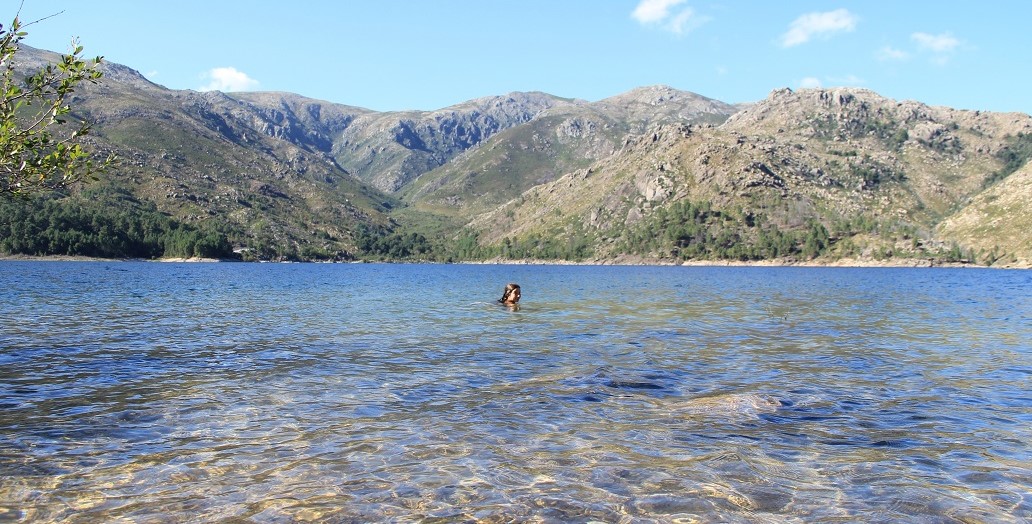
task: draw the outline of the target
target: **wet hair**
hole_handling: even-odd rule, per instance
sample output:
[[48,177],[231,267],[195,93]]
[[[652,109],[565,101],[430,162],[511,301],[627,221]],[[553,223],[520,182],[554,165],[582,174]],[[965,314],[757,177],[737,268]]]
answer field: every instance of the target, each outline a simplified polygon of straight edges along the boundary
[[501,303],[506,303],[509,298],[513,292],[520,290],[520,285],[513,283],[508,283],[505,288],[502,297],[497,301]]

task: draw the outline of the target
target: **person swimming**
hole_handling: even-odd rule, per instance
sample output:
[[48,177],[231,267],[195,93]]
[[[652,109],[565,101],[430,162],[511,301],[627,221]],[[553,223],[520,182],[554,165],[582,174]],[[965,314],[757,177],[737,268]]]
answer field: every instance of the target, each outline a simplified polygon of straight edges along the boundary
[[514,283],[508,283],[505,288],[502,296],[498,301],[499,303],[510,306],[516,306],[521,298],[521,290],[519,285]]

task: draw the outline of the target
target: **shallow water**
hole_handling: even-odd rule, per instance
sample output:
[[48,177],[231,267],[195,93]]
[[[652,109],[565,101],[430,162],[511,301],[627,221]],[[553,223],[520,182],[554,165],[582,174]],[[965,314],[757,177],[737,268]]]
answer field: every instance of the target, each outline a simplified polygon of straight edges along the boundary
[[[537,522],[1022,522],[1032,520],[1032,272],[995,270],[401,265],[196,264],[2,262],[0,280],[0,522],[328,521]],[[516,312],[492,303],[510,280],[523,285],[523,306]]]

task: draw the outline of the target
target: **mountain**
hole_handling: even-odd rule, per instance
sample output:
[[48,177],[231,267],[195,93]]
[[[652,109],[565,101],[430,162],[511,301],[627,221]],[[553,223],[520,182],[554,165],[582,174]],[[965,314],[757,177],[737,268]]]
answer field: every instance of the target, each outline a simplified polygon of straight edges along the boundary
[[[261,250],[270,256],[306,247],[324,254],[347,256],[353,249],[353,238],[358,227],[387,227],[391,199],[348,174],[326,151],[335,126],[367,111],[286,95],[275,110],[216,92],[173,91],[152,83],[135,71],[117,64],[104,63],[102,83],[81,87],[70,102],[77,116],[96,123],[86,142],[95,151],[117,153],[121,161],[100,181],[85,187],[108,186],[154,205],[162,212],[192,224],[212,223],[230,231],[237,246]],[[57,59],[55,54],[23,47],[16,57],[36,61]]]
[[641,133],[651,124],[667,122],[721,123],[736,111],[732,106],[691,93],[678,91],[662,85],[632,90],[627,93],[593,103],[578,101],[547,109],[526,124],[498,133],[444,165],[420,177],[400,193],[422,211],[463,218],[495,208],[534,186],[549,182],[568,172],[584,168],[617,152],[627,138]]
[[[912,263],[955,261],[1029,265],[1029,159],[1032,155],[1032,121],[1028,115],[966,111],[893,100],[864,89],[774,90],[766,100],[737,106],[663,86],[642,87],[595,103],[539,93],[518,93],[482,98],[434,111],[381,112],[284,93],[202,93],[167,89],[118,64],[105,63],[102,84],[80,89],[71,103],[77,115],[96,123],[86,145],[100,153],[117,152],[121,163],[88,189],[103,188],[191,225],[210,225],[227,234],[234,245],[264,258],[434,257],[439,258],[570,258],[595,261],[640,260],[673,262],[701,260],[859,261],[897,260]],[[18,68],[37,67],[58,55],[24,46],[16,57]]]
[[570,103],[566,100],[540,93],[511,93],[507,95],[478,99],[435,111],[394,112],[364,115],[345,130],[333,147],[333,157],[354,174],[382,191],[393,193],[424,173],[446,164],[459,154],[479,144],[496,133],[527,123],[547,109]]
[[263,117],[251,123],[253,128],[291,142],[305,144],[332,157],[340,166],[354,176],[387,193],[394,193],[422,174],[448,163],[452,158],[501,131],[527,123],[546,110],[573,102],[542,93],[511,93],[507,95],[482,98],[434,111],[377,112],[307,100],[294,95],[282,93],[233,93],[232,97],[246,103]]
[[[829,258],[868,259],[892,258],[1001,260],[1027,265],[1032,256],[1028,243],[1029,200],[1016,196],[1001,200],[1004,195],[1028,195],[1026,171],[1008,176],[1003,171],[1016,151],[1023,151],[1018,163],[1027,165],[1032,119],[1028,115],[991,113],[931,107],[915,102],[898,102],[861,89],[782,91],[736,113],[721,125],[660,124],[626,143],[620,151],[589,166],[534,187],[499,208],[478,216],[470,224],[481,243],[533,253],[535,246],[586,245],[585,256],[606,260],[629,254],[674,261],[688,258]],[[786,241],[797,249],[784,249]]]

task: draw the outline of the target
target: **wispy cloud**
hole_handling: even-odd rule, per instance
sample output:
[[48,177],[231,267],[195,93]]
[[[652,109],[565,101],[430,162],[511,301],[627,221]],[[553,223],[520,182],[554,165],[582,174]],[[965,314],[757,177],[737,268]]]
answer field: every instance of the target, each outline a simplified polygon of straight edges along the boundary
[[902,61],[907,60],[911,55],[907,52],[887,45],[879,49],[876,55],[879,60],[886,61]]
[[630,16],[643,25],[655,26],[678,35],[682,35],[692,31],[710,20],[709,17],[699,15],[689,6],[679,7],[687,0],[641,0]]
[[922,32],[916,32],[911,35],[911,40],[917,45],[918,51],[926,54],[930,54],[930,60],[933,64],[944,65],[949,61],[955,50],[964,43],[949,33],[944,33],[936,35]]
[[819,78],[813,77],[805,77],[799,81],[799,88],[819,88],[823,86]]
[[798,83],[800,88],[821,88],[825,86],[856,87],[864,85],[866,82],[861,78],[855,75],[851,74],[843,77],[825,77],[823,80],[817,77],[810,76],[802,78]]
[[684,3],[685,0],[642,0],[632,13],[632,17],[644,24],[657,23],[662,21],[670,15],[670,9],[680,4]]
[[863,85],[866,83],[863,79],[853,74],[842,77],[830,77],[826,79],[833,85],[840,86],[856,87]]
[[255,90],[260,84],[257,80],[250,78],[246,73],[239,71],[233,67],[221,67],[214,68],[202,75],[202,79],[206,79],[209,83],[198,90],[203,91],[212,91],[235,92]]
[[942,65],[946,64],[957,50],[965,45],[963,41],[955,37],[950,33],[933,34],[922,32],[915,32],[911,34],[910,39],[913,45],[907,49],[901,49],[887,44],[876,51],[875,56],[878,60],[885,62],[892,61],[899,62],[907,61],[917,56],[923,56],[927,58],[934,64]]
[[936,53],[947,53],[951,52],[960,45],[960,41],[949,33],[945,33],[936,35],[920,32],[916,32],[911,35],[911,39],[918,45],[919,49]]
[[844,8],[827,12],[814,12],[805,14],[799,17],[791,23],[788,31],[781,36],[781,43],[783,47],[790,47],[806,43],[816,37],[827,38],[837,33],[853,31],[858,21],[857,17]]

